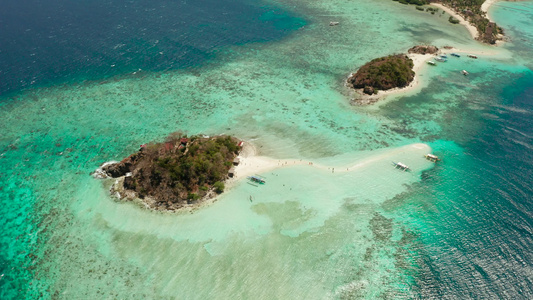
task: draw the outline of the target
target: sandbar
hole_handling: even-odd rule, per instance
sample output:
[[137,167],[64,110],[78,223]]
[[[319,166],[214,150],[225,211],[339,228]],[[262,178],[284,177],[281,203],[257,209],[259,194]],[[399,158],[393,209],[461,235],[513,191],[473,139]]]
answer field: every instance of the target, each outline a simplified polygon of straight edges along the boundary
[[335,173],[349,172],[356,171],[368,165],[379,161],[388,160],[401,153],[406,153],[416,151],[424,154],[428,153],[432,150],[428,145],[421,143],[412,144],[384,151],[378,153],[355,161],[349,164],[342,166],[328,166],[308,160],[300,159],[277,159],[259,155],[257,148],[253,145],[249,143],[245,143],[239,156],[240,160],[240,164],[235,167],[235,173],[234,177],[227,180],[226,185],[231,187],[250,176],[267,172],[277,169],[282,168],[301,165],[306,165],[310,167],[325,170],[330,170]]

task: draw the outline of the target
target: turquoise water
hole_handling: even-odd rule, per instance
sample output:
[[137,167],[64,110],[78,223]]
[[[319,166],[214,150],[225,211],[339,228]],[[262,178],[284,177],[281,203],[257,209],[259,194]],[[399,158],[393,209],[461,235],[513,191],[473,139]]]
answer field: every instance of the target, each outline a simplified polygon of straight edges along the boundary
[[[478,60],[454,59],[423,71],[424,86],[418,93],[385,101],[376,108],[349,106],[351,94],[342,84],[349,73],[373,57],[404,51],[415,44],[430,43],[488,52],[495,49],[472,42],[464,28],[449,24],[447,20],[389,1],[342,1],[324,2],[282,1],[268,4],[287,10],[286,16],[304,16],[306,25],[273,41],[222,46],[216,56],[188,69],[144,72],[24,91],[0,100],[1,137],[0,148],[2,219],[1,298],[59,298],[72,299],[117,298],[239,299],[306,298],[528,298],[533,292],[529,270],[531,238],[531,136],[532,86],[530,21],[531,2],[498,4],[491,13],[512,39],[497,56],[481,55]],[[191,213],[169,214],[149,212],[129,203],[117,203],[108,196],[108,183],[93,179],[89,174],[104,161],[122,159],[144,142],[161,139],[177,129],[193,134],[232,134],[254,143],[263,155],[281,159],[308,160],[337,169],[361,163],[355,171],[342,173],[305,166],[291,166],[265,173],[267,185],[257,188],[242,182],[224,193],[216,202]],[[434,167],[421,156],[430,149],[412,143],[425,143],[445,159]],[[391,160],[408,162],[414,172],[406,173],[392,169]],[[458,72],[464,68],[471,73],[466,78]],[[340,26],[327,26],[333,20],[341,22]],[[260,22],[270,22],[269,13]]]

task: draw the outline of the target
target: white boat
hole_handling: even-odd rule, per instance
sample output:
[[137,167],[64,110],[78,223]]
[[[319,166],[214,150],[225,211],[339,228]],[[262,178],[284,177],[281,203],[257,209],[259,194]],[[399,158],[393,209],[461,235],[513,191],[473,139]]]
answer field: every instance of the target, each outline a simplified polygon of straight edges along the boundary
[[329,26],[334,26],[339,25],[339,22],[337,22],[333,21],[329,23]]
[[432,61],[428,61],[427,63],[434,66],[435,64],[436,66],[436,63]]
[[433,162],[436,162],[440,160],[438,157],[438,156],[431,154],[427,154],[426,153],[425,158]]
[[439,57],[435,57],[435,60],[441,62],[446,62],[447,60],[447,59]]
[[466,76],[467,75],[469,74],[466,70],[462,70],[461,73]]
[[265,184],[267,182],[264,179],[259,176],[255,175],[256,176],[249,176],[248,179],[253,182],[261,184]]
[[406,165],[400,162],[393,162],[394,167],[400,169],[404,171],[407,171],[411,169]]

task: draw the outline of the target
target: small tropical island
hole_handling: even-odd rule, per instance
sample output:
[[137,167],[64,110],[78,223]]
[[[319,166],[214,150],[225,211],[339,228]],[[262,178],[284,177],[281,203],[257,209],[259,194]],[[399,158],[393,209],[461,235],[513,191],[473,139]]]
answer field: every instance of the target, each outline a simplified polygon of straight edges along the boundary
[[395,88],[402,88],[407,86],[413,81],[415,74],[413,70],[414,65],[413,60],[404,54],[396,54],[374,59],[361,67],[356,73],[351,75],[347,81],[349,86],[355,89],[361,89],[364,94],[370,95],[377,94],[379,90],[389,90]]
[[420,84],[416,74],[421,67],[426,64],[427,60],[435,55],[442,54],[446,54],[454,48],[447,45],[443,51],[432,45],[416,45],[407,50],[407,54],[396,54],[374,59],[361,67],[354,73],[350,74],[345,84],[356,93],[350,102],[354,105],[370,105],[390,95],[416,88]]
[[180,133],[174,133],[162,143],[153,143],[141,145],[140,150],[117,163],[105,163],[95,172],[95,176],[102,178],[109,177],[117,179],[111,188],[111,192],[120,199],[131,200],[139,199],[147,208],[156,210],[171,211],[203,202],[223,192],[225,187],[224,182],[230,175],[230,171],[242,147],[242,142],[234,137],[228,136],[205,137],[195,135],[189,137]]

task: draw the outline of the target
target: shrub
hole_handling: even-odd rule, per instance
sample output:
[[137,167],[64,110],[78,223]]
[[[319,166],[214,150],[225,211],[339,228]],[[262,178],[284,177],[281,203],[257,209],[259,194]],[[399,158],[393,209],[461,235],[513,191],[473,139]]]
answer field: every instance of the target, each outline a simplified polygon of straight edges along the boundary
[[215,192],[219,194],[223,192],[225,188],[225,186],[223,182],[218,181],[214,183]]
[[189,193],[187,198],[188,200],[192,200],[194,201],[199,199],[201,197],[198,194],[194,193]]
[[458,24],[460,21],[457,19],[451,16],[450,16],[448,20],[450,23],[454,24]]

